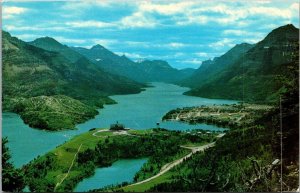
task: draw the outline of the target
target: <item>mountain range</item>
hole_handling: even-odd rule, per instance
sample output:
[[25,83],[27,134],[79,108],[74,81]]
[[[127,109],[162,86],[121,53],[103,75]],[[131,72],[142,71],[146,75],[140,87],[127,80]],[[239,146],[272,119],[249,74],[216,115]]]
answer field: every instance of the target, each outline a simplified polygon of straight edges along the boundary
[[159,81],[163,82],[174,83],[186,78],[190,76],[194,71],[194,69],[185,69],[179,70],[172,67],[165,61],[159,60],[152,60],[154,61],[146,60],[138,62],[134,62],[126,57],[126,55],[120,56],[112,52],[100,45],[96,45],[89,49],[80,47],[72,47],[72,49],[81,54],[97,65],[104,70],[113,74],[121,75],[136,81],[144,83],[145,82],[150,82]]
[[298,61],[299,51],[299,29],[290,24],[273,30],[261,41],[254,45],[242,44],[236,46],[222,56],[211,61],[205,61],[195,72],[191,77],[181,82],[181,84],[193,88],[184,94],[212,98],[220,98],[231,99],[255,103],[273,103],[278,101],[280,93],[285,89],[282,83],[283,79],[286,75],[287,68],[293,68],[298,69],[297,65],[294,61]]
[[[9,33],[2,31],[3,69],[3,109],[6,111],[11,111],[19,113],[24,120],[26,111],[29,111],[28,103],[32,107],[36,118],[40,120],[34,123],[29,123],[30,126],[39,127],[43,125],[42,129],[56,130],[66,128],[66,124],[59,127],[52,127],[48,124],[53,117],[56,119],[68,119],[74,115],[66,113],[63,103],[59,103],[47,113],[42,113],[49,109],[45,107],[46,101],[54,101],[60,96],[67,96],[74,101],[74,105],[82,104],[81,106],[87,109],[101,107],[106,103],[115,103],[107,96],[115,94],[127,94],[140,92],[145,85],[126,78],[122,76],[114,75],[103,71],[83,56],[65,46],[50,38],[46,38],[47,42],[43,46],[51,45],[53,49],[50,51],[37,47],[11,36]],[[71,125],[75,126],[75,124],[88,119],[83,117],[91,117],[91,114],[95,115],[99,112],[87,110],[88,116],[81,116],[82,118],[73,120]],[[39,103],[39,109],[35,106],[37,96],[46,96],[41,98],[45,103]],[[61,114],[61,118],[53,114]],[[60,51],[56,51],[59,47]]]

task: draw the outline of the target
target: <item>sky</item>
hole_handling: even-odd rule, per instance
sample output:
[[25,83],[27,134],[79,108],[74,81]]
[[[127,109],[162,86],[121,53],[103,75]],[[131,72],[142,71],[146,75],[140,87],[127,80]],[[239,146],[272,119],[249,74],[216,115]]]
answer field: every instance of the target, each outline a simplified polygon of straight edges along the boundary
[[69,46],[77,46],[89,48],[98,43],[119,55],[124,55],[135,61],[147,59],[153,60],[158,59],[167,61],[170,65],[178,69],[187,68],[198,68],[204,60],[212,59],[221,55],[237,44],[245,42],[253,44],[261,40],[275,28],[291,23],[299,29],[299,0],[253,0],[249,1],[241,0],[115,0],[45,1],[3,0],[2,5],[2,29],[25,41],[31,41],[37,38],[47,36],[52,37],[60,42]]

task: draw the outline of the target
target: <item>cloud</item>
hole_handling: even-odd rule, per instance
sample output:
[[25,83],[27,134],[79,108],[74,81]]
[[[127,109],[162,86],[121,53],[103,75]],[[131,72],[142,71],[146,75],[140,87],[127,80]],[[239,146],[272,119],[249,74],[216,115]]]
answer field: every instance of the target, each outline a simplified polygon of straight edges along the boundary
[[194,4],[194,2],[190,1],[180,2],[165,4],[155,4],[150,1],[148,2],[144,2],[140,4],[139,9],[142,12],[155,12],[164,15],[172,15],[185,12],[185,9],[192,7]]
[[195,56],[203,57],[207,57],[210,55],[208,53],[204,52],[198,52],[193,54],[197,55]]
[[299,3],[294,3],[289,7],[293,10],[299,11]]
[[9,25],[5,25],[2,27],[6,30],[11,31],[60,31],[69,32],[73,30],[67,28],[64,26],[50,26],[50,25],[46,27],[47,26],[25,26]]
[[186,44],[176,42],[172,42],[167,44],[166,45],[166,46],[176,49],[178,49],[186,46],[184,45]]
[[249,19],[256,17],[266,17],[276,19],[276,18],[283,19],[287,19],[296,18],[299,16],[292,10],[299,10],[299,4],[297,3],[292,4],[290,7],[278,7],[278,5],[271,4],[266,1],[262,3],[258,1],[245,2],[242,4],[238,4],[233,1],[228,3],[224,4],[224,1],[213,1],[215,2],[198,3],[194,3],[192,7],[188,7],[188,9],[183,8],[184,12],[176,12],[179,13],[183,13],[179,16],[173,18],[177,25],[194,25],[192,24],[204,25],[210,23],[215,23],[224,26],[233,25],[243,27],[248,26]]
[[202,61],[194,58],[195,59],[187,60],[181,60],[176,62],[178,62],[191,64],[196,65],[198,66],[202,64]]
[[208,46],[215,49],[220,49],[226,46],[227,47],[232,47],[234,46],[233,41],[234,40],[227,38],[225,38],[223,39],[213,43],[210,43]]
[[147,58],[147,57],[137,53],[133,53],[123,52],[114,52],[118,55],[121,56],[125,55],[125,56],[130,58],[137,59]]
[[108,7],[115,3],[117,3],[117,1],[103,0],[99,1],[101,0],[96,1],[94,0],[87,0],[83,1],[66,1],[64,5],[62,7],[63,10],[72,11],[77,11],[81,12],[86,10],[85,9],[93,7]]
[[157,21],[150,16],[148,16],[141,12],[136,12],[129,16],[127,16],[123,18],[118,22],[116,23],[119,23],[121,28],[153,28],[157,26],[159,24],[158,21]]
[[19,35],[15,35],[16,37],[24,41],[31,41],[37,38],[42,37],[45,35],[33,34],[21,34]]
[[14,17],[14,16],[22,14],[28,11],[28,9],[27,8],[12,6],[3,6],[2,10],[3,8],[3,19],[9,19]]
[[247,11],[245,10],[248,15],[264,15],[270,17],[278,17],[286,19],[288,19],[292,17],[292,14],[290,9],[286,9],[271,7],[250,7]]
[[248,32],[244,30],[224,30],[222,33],[225,35],[231,35],[242,36],[248,34]]
[[103,22],[101,21],[89,20],[87,21],[78,21],[66,22],[65,25],[75,28],[104,28],[113,27],[116,25],[112,23]]
[[90,41],[92,44],[92,46],[98,44],[99,44],[107,48],[110,48],[117,44],[119,45],[120,43],[118,40],[114,39],[90,39]]
[[262,40],[262,38],[244,38],[243,41],[251,44],[254,44]]
[[86,43],[86,40],[80,39],[76,39],[68,38],[60,36],[53,36],[53,38],[62,43],[70,44],[68,43],[75,44],[82,44]]
[[[92,25],[96,26],[99,28],[117,28],[121,29],[144,28],[157,28],[165,25],[170,26],[179,25],[177,26],[196,25],[217,24],[223,26],[227,26],[234,25],[240,27],[244,27],[249,26],[249,22],[255,17],[264,18],[262,17],[285,19],[292,20],[290,19],[299,17],[295,11],[299,10],[299,3],[290,3],[290,5],[284,7],[280,7],[275,3],[270,3],[270,1],[254,1],[239,3],[239,1],[206,1],[204,2],[195,0],[179,1],[174,0],[170,2],[162,1],[123,1],[119,0],[113,1],[106,0],[102,1],[95,1],[87,0],[89,1],[70,2],[66,2],[62,9],[68,17],[76,16],[86,13],[87,9],[91,9],[97,7],[108,9],[122,5],[122,7],[127,6],[127,10],[132,13],[110,23],[98,21],[86,21],[87,23],[81,21],[77,22],[69,22],[68,24],[75,27],[92,27]],[[163,20],[162,17],[166,17]]]

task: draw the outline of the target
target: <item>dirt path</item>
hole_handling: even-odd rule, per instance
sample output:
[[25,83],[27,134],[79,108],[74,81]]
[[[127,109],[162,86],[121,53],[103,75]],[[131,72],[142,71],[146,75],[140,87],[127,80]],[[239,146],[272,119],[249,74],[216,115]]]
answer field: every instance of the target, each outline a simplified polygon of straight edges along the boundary
[[79,152],[81,148],[82,144],[81,144],[78,149],[75,155],[74,156],[74,157],[69,168],[67,173],[61,181],[57,183],[54,189],[54,193],[55,192],[58,186],[62,184],[62,183],[68,176],[73,166],[75,160],[77,156],[77,155]]
[[[192,151],[192,152],[185,156],[179,159],[174,161],[167,164],[162,167],[159,173],[149,178],[139,182],[129,185],[127,186],[131,186],[145,183],[146,182],[150,181],[162,175],[174,167],[178,165],[184,161],[185,159],[190,157],[195,153],[200,151],[204,151],[206,149],[214,146],[215,144],[215,142],[204,145],[194,147],[180,146],[183,148],[191,149]],[[220,138],[224,136],[226,134],[220,134],[216,137],[219,138]]]
[[99,130],[93,133],[92,135],[96,137],[101,137],[103,136],[99,136],[95,134],[102,132],[106,132],[110,130],[106,129],[102,129],[100,130]]
[[104,137],[102,136],[98,136],[97,133],[104,132],[108,132],[108,131],[113,133],[113,135],[125,135],[129,136],[140,137],[140,136],[128,133],[128,131],[124,130],[125,131],[119,130],[121,131],[113,131],[106,129],[103,129],[99,130],[93,133],[92,135],[95,137]]

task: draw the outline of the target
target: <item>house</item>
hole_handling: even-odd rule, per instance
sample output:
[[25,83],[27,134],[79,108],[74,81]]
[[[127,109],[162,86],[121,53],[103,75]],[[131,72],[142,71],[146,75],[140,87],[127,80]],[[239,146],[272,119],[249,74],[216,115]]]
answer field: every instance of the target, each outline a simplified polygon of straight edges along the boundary
[[125,126],[123,124],[119,124],[117,120],[116,124],[111,124],[110,126],[110,130],[118,131],[119,130],[125,130]]

